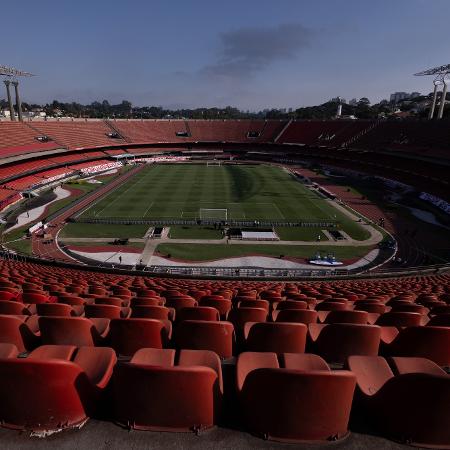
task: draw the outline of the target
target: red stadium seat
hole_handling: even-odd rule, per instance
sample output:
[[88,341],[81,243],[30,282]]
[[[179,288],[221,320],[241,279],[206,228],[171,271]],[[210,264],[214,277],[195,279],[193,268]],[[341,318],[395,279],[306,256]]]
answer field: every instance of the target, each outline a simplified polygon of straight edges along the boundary
[[269,439],[290,442],[335,440],[344,437],[348,434],[348,425],[355,384],[355,377],[351,372],[343,371],[333,373],[325,370],[295,370],[279,368],[276,358],[261,361],[249,362],[256,354],[244,353],[238,357],[237,370],[239,400],[242,410],[243,421],[247,429]]
[[295,309],[306,310],[309,304],[305,301],[297,300],[285,300],[287,301],[282,301],[277,303],[275,306],[276,306],[276,310]]
[[[137,351],[142,348],[162,348],[168,343],[171,332],[170,322],[163,323],[162,321],[153,319],[143,319],[133,318],[131,319],[112,319],[110,323],[110,332],[109,336],[111,345],[119,355],[127,356],[131,356]],[[166,328],[168,323],[169,329]]]
[[348,356],[353,355],[377,355],[379,349],[381,330],[379,326],[354,324],[309,324],[309,352],[317,354],[324,358],[328,362],[341,364],[345,363]]
[[383,326],[408,327],[413,326],[423,325],[423,317],[421,314],[413,312],[388,312],[379,316],[379,317],[375,323],[378,325]]
[[281,357],[282,366],[287,369],[309,371],[317,371],[319,370],[330,371],[330,368],[324,359],[317,355],[312,354],[300,353],[283,353]]
[[84,311],[83,307],[72,306],[67,304],[55,303],[42,303],[36,305],[36,311],[39,316],[60,316],[60,317],[64,316],[68,317],[81,315]]
[[205,296],[200,299],[199,304],[201,306],[207,306],[216,308],[220,312],[221,318],[225,318],[227,314],[228,314],[232,307],[232,303],[229,299],[225,299],[221,296]]
[[113,305],[97,304],[86,304],[85,307],[85,316],[88,318],[105,318],[112,319],[121,318],[125,318],[130,316],[131,312],[129,308],[122,308],[118,306]]
[[19,355],[19,351],[17,347],[13,344],[7,343],[0,343],[0,359],[17,357]]
[[251,308],[244,307],[232,309],[228,315],[227,320],[233,323],[234,327],[237,332],[242,332],[246,322],[264,322],[267,320],[268,312],[266,309],[260,308]]
[[39,343],[39,338],[27,324],[25,321],[26,316],[22,316],[2,315],[0,318],[0,343],[14,344],[18,348],[19,352],[23,352],[34,349]]
[[[115,361],[115,355],[111,349],[103,348],[80,348],[72,360],[57,359],[61,354],[60,349],[56,349],[56,355],[52,355],[50,351],[44,351],[35,357],[31,357],[24,359],[10,358],[0,360],[0,419],[3,427],[29,431],[44,435],[66,428],[79,427],[90,417],[95,413],[101,394],[107,386],[111,377]],[[23,399],[27,399],[25,408]]]
[[135,306],[132,308],[131,315],[132,318],[148,318],[162,320],[169,320],[173,321],[175,317],[175,311],[173,308],[169,308],[162,306],[143,305],[141,306]]
[[[335,323],[342,323],[365,324],[369,324],[369,314],[364,311],[342,310],[338,310],[336,311],[330,311],[325,313],[323,322],[328,324]],[[321,315],[319,312],[319,319]]]
[[395,333],[395,338],[387,342],[382,342],[380,350],[382,355],[389,356],[399,356],[420,357],[429,359],[441,366],[450,365],[450,327],[432,326],[412,326]]
[[291,322],[308,324],[311,323],[316,323],[318,319],[318,315],[317,311],[310,310],[294,309],[283,309],[281,310],[274,310],[272,313],[272,317],[274,321],[279,322]]
[[193,320],[185,320],[177,325],[174,335],[176,346],[181,349],[210,350],[218,354],[220,358],[230,358],[233,354],[233,347],[235,339],[233,326],[231,323],[222,321],[221,322]]
[[30,313],[29,309],[24,304],[20,302],[10,301],[0,301],[0,314],[3,315],[29,315]]
[[39,317],[39,327],[43,344],[65,345],[86,346],[93,346],[105,344],[105,338],[109,331],[109,319],[89,319],[77,317]]
[[[115,419],[118,423],[130,426],[135,429],[169,431],[197,431],[214,426],[217,422],[221,396],[219,371],[221,371],[220,364],[217,355],[211,354],[195,357],[192,349],[189,355],[180,354],[180,366],[159,365],[161,358],[158,354],[154,362],[142,355],[142,358],[147,360],[144,364],[133,361],[123,364],[117,368],[114,386],[114,403]],[[211,367],[214,357],[217,359],[213,369]],[[145,349],[140,352],[145,354]]]
[[448,406],[450,402],[450,377],[443,372],[439,373],[435,366],[419,361],[415,358],[409,363],[394,359],[393,364],[399,374],[396,377],[383,357],[351,356],[348,361],[349,368],[356,375],[358,388],[357,392],[360,404],[377,430],[386,436],[418,446],[445,448],[450,444],[450,417],[448,413]]
[[218,310],[212,307],[202,306],[197,306],[195,307],[188,307],[178,310],[176,318],[178,322],[185,320],[199,320],[220,321],[220,315]]
[[280,322],[275,323],[261,322],[259,323],[247,322],[244,329],[244,346],[247,351],[260,352],[273,352],[278,354],[285,353],[303,353],[305,350],[307,331],[307,325],[298,323],[284,323]]

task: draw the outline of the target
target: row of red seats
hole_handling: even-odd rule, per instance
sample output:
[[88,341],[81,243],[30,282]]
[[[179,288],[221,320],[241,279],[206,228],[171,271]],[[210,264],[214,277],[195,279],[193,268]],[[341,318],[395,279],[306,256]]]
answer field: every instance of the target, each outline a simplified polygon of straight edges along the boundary
[[[438,121],[386,121],[380,123],[375,127],[355,142],[354,146],[361,148],[369,148],[371,149],[384,148],[395,150],[407,150],[410,152],[416,152],[425,156],[445,156],[449,157],[450,142],[446,128],[446,124]],[[444,152],[435,153],[440,150]]]
[[421,326],[395,327],[364,324],[338,323],[325,324],[277,321],[273,322],[255,322],[248,320],[247,311],[237,309],[235,314],[227,321],[191,319],[189,315],[183,320],[176,323],[172,334],[172,322],[161,315],[159,319],[146,317],[118,318],[109,319],[98,309],[104,309],[104,305],[92,305],[93,313],[91,317],[38,316],[0,315],[0,342],[14,344],[22,351],[29,351],[42,344],[112,346],[120,355],[127,356],[144,347],[162,348],[167,347],[213,350],[222,358],[229,358],[246,350],[302,353],[306,350],[321,355],[330,363],[343,364],[348,356],[356,354],[367,355],[419,356],[428,358],[443,366],[450,365],[450,326]]
[[0,158],[4,158],[21,154],[42,151],[56,148],[59,146],[54,142],[49,142],[45,143],[37,141],[36,139],[40,134],[22,122],[10,122],[0,121]]
[[283,143],[298,143],[313,146],[339,147],[344,144],[350,139],[366,129],[372,126],[374,122],[368,121],[350,121],[346,120],[324,121],[312,121],[296,121],[291,123],[283,133],[278,142]]
[[351,301],[375,298],[388,300],[394,297],[410,299],[416,302],[426,302],[426,306],[431,303],[442,304],[450,298],[450,277],[446,272],[438,275],[414,276],[386,279],[362,279],[329,281],[277,282],[220,281],[159,278],[114,274],[53,266],[49,269],[47,265],[8,260],[0,260],[0,287],[10,289],[15,292],[32,288],[43,288],[54,296],[62,292],[78,294],[119,295],[123,292],[127,295],[143,291],[150,295],[168,296],[189,295],[196,299],[206,295],[220,295],[227,299],[243,296],[255,298],[293,299],[313,298],[317,300],[324,300],[336,297],[344,298]]
[[30,123],[32,127],[43,135],[49,136],[53,140],[64,147],[71,149],[87,148],[91,147],[112,145],[126,142],[120,138],[112,139],[107,135],[113,132],[112,128],[108,126],[108,124],[101,120],[91,120],[89,121],[72,121],[68,122],[60,121],[34,121]]
[[231,380],[215,352],[200,350],[181,350],[177,355],[175,350],[144,348],[135,353],[129,362],[118,362],[112,349],[53,345],[39,347],[23,358],[18,358],[18,351],[13,345],[0,344],[0,419],[3,427],[34,431],[43,435],[66,428],[79,427],[91,417],[97,417],[101,409],[111,408],[110,419],[121,425],[141,430],[198,431],[222,423],[225,409],[232,399],[232,413],[238,416],[245,429],[266,438],[288,442],[336,440],[347,436],[351,412],[362,409],[376,429],[387,436],[419,445],[446,446],[450,443],[448,404],[450,397],[450,378],[441,368],[427,359],[398,357],[387,360],[381,357],[353,356],[348,359],[346,370],[333,371],[323,359],[313,354],[244,352],[237,359]]
[[[450,304],[436,305],[430,310],[421,305],[398,300],[390,307],[376,301],[363,301],[355,302],[354,309],[342,302],[326,301],[317,304],[316,308],[307,308],[307,302],[299,300],[285,300],[271,304],[264,300],[245,300],[239,301],[236,308],[232,308],[231,301],[221,298],[210,298],[220,296],[205,296],[200,299],[199,304],[191,298],[183,298],[167,302],[161,297],[135,297],[131,298],[109,297],[82,298],[68,294],[60,297],[57,304],[47,301],[55,299],[41,293],[25,292],[16,299],[10,291],[0,291],[0,314],[13,315],[31,315],[35,314],[53,316],[84,316],[88,317],[123,318],[134,317],[164,319],[181,321],[186,319],[201,320],[227,320],[241,313],[250,321],[288,321],[302,323],[341,323],[372,324],[398,327],[428,325],[448,325],[450,312]],[[28,300],[41,302],[36,304],[28,304],[13,300]]]
[[[241,120],[129,120],[103,121],[99,120],[67,121],[41,121],[37,120],[27,123],[0,122],[0,148],[40,145],[35,138],[41,135],[47,135],[54,141],[52,148],[59,145],[71,149],[110,145],[127,142],[156,142],[213,141],[244,142],[250,140],[261,142],[271,142],[286,125],[286,121]],[[445,123],[435,122],[403,121],[389,121],[379,122],[375,127],[373,121],[352,121],[338,120],[318,121],[292,121],[280,137],[279,142],[298,143],[337,147],[363,132],[355,144],[360,148],[400,148],[423,149],[427,151],[431,149],[448,149],[450,144]],[[113,140],[107,135],[116,129],[126,140],[119,138]],[[189,137],[177,137],[176,133],[190,133]],[[249,138],[252,132],[260,133],[256,138]]]

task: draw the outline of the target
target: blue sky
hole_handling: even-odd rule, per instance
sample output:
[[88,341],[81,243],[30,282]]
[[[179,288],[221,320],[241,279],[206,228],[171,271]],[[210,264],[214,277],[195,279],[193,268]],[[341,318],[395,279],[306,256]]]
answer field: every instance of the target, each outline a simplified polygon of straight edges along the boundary
[[432,90],[432,79],[412,77],[416,71],[450,62],[450,37],[448,22],[450,15],[450,0],[196,0],[89,0],[22,0],[2,3],[2,40],[0,63],[32,72],[39,76],[22,81],[22,96],[24,101],[43,102],[54,100],[87,102],[106,99],[115,103],[127,98],[135,105],[161,105],[166,107],[233,106],[253,110],[274,107],[296,107],[317,104],[339,95],[348,98],[367,96],[373,103],[396,91],[416,91],[427,93]]

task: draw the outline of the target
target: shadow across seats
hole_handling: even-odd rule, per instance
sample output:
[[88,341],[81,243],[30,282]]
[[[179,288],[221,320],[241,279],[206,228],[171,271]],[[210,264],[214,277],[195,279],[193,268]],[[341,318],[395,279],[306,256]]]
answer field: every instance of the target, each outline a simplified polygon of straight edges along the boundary
[[391,363],[397,375],[395,375],[388,363],[383,357],[375,356],[351,356],[348,360],[348,367],[356,375],[357,383],[357,390],[356,395],[359,406],[367,416],[374,427],[385,436],[405,443],[427,447],[448,448],[450,444],[450,416],[449,412],[450,398],[450,377],[441,368],[431,361],[421,358],[392,358]]

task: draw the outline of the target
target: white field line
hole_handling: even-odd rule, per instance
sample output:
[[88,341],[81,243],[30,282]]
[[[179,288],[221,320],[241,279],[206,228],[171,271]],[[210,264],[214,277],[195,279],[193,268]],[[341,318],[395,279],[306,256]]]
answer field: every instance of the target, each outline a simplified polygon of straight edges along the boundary
[[[131,184],[130,185],[129,187],[110,202],[105,205],[101,210],[97,211],[94,215],[96,217],[107,208],[109,207],[116,201],[120,198],[133,187],[134,187],[136,182]],[[112,193],[116,192],[116,189],[113,188],[111,191],[104,196],[100,197],[99,201],[94,203],[88,208],[84,211],[82,212],[84,213],[97,203],[109,197]]]
[[144,218],[147,214],[150,209],[151,209],[154,204],[154,201],[152,201],[150,205],[145,212],[142,217]]
[[278,212],[280,214],[280,218],[282,219],[286,219],[286,218],[279,208],[277,204],[276,203],[272,203],[272,204]]
[[[93,202],[85,209],[81,212],[76,215],[79,216],[85,213],[97,204],[99,203],[113,193],[117,191],[117,190],[121,185],[112,189],[112,190],[101,196]],[[136,176],[137,178],[135,179],[140,180],[141,178],[141,174],[146,171],[144,170],[143,172],[139,172]],[[95,215],[96,218],[99,212],[98,211]],[[136,182],[132,184],[133,187],[136,183]],[[100,212],[104,210],[106,207],[100,211]],[[125,180],[128,181],[129,179]],[[109,206],[109,205],[110,204],[106,205]]]
[[[318,209],[324,213],[329,220],[337,220],[337,218],[330,215],[330,214],[328,211],[324,210],[322,206],[321,205],[321,201],[324,201],[325,203],[325,199],[323,199],[314,192],[315,191],[310,190],[317,198],[318,201],[313,201],[309,199],[307,200],[317,209]],[[337,211],[336,212],[338,211],[337,208],[333,208]]]

